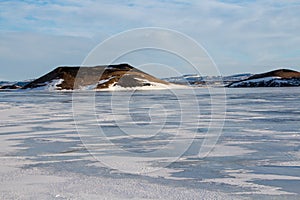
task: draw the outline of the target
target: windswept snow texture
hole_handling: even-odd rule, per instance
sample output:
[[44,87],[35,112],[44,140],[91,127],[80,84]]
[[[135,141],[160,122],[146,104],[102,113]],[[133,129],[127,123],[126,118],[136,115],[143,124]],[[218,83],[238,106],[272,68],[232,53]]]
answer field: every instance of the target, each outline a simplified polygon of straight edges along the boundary
[[[135,152],[137,157],[142,152],[159,150],[173,140],[172,133],[176,132],[180,123],[181,115],[194,116],[196,108],[191,106],[187,109],[180,110],[180,104],[188,104],[195,96],[199,102],[200,112],[196,114],[198,118],[187,120],[183,128],[186,132],[179,133],[188,137],[190,132],[196,131],[196,136],[191,146],[180,159],[163,168],[163,161],[155,158],[144,158],[140,163],[158,170],[148,174],[132,174],[120,172],[105,165],[92,156],[82,143],[76,129],[73,117],[71,92],[0,92],[0,199],[227,199],[300,199],[300,113],[299,100],[300,90],[296,88],[252,88],[247,90],[227,88],[227,115],[222,134],[212,152],[205,158],[198,158],[198,149],[206,135],[210,119],[210,109],[211,99],[207,88],[194,88],[193,93],[187,89],[176,92],[183,97],[183,102],[178,102],[173,90],[133,91],[129,102],[124,102],[124,92],[109,92],[95,93],[95,108],[93,113],[99,126],[105,131],[112,144],[100,143],[94,147],[103,158],[111,156],[110,145],[115,144],[129,152]],[[151,130],[144,128],[155,122],[163,122],[166,115],[166,131],[155,135],[135,135],[128,132],[124,134],[120,128],[120,123],[124,129],[139,133],[130,128],[140,126],[146,133]],[[113,101],[118,109],[129,110],[131,121],[124,115],[111,108]],[[221,88],[215,88],[215,98],[221,98]],[[130,166],[130,159],[120,156],[113,161],[127,161]],[[192,125],[199,119],[201,125],[195,130]],[[213,120],[218,122],[222,119],[217,116]],[[82,91],[82,101],[87,93]],[[85,123],[93,125],[93,121]]]

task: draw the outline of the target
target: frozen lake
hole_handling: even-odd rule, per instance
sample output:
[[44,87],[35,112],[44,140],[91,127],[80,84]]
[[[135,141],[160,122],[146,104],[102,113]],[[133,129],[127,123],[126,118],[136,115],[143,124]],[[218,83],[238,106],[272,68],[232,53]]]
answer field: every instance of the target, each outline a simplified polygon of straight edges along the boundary
[[[0,184],[0,199],[145,199],[296,199],[300,199],[300,108],[299,104],[300,88],[262,88],[226,89],[226,97],[222,92],[222,88],[214,89],[213,99],[206,87],[182,90],[168,91],[163,90],[126,92],[78,92],[74,93],[68,92],[0,92]],[[227,105],[219,103],[224,97]]]

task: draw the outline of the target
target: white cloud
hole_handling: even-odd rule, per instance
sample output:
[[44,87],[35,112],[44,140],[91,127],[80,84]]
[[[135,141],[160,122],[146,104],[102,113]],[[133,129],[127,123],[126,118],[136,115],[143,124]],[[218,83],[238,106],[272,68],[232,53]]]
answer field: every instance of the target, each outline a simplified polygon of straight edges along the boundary
[[[26,40],[36,44],[35,34],[46,38],[52,34],[52,43],[59,43],[63,48],[58,49],[56,45],[42,46],[31,45],[31,51],[43,51],[47,52],[51,51],[56,52],[62,49],[69,52],[60,53],[69,56],[59,57],[51,57],[52,62],[48,64],[40,59],[39,63],[49,66],[54,62],[74,63],[79,52],[68,51],[70,45],[85,55],[87,47],[77,48],[76,42],[80,47],[82,41],[70,38],[79,37],[88,42],[92,37],[98,42],[107,36],[132,28],[151,26],[158,26],[177,30],[187,34],[205,46],[224,74],[247,71],[258,72],[262,71],[263,66],[265,71],[277,67],[300,66],[300,59],[299,55],[300,47],[300,16],[299,12],[300,4],[295,0],[280,1],[276,0],[252,1],[219,1],[215,0],[199,1],[178,0],[174,1],[157,0],[153,1],[140,0],[116,1],[103,0],[99,1],[92,0],[76,1],[69,0],[65,1],[45,1],[41,2],[28,1],[5,1],[0,4],[1,32],[0,41],[12,40],[4,37],[5,33],[10,31],[19,32],[14,40],[18,40],[26,46],[27,42],[23,41],[21,31],[33,36]],[[23,61],[20,57],[15,57],[12,61],[9,52],[2,50],[1,56],[6,59],[0,61],[0,66],[9,65]],[[14,41],[4,43],[5,48],[14,52],[18,51]],[[26,67],[30,68],[30,61],[40,58],[28,58],[28,62]],[[26,52],[29,57],[33,55]],[[17,48],[25,48],[21,46]]]

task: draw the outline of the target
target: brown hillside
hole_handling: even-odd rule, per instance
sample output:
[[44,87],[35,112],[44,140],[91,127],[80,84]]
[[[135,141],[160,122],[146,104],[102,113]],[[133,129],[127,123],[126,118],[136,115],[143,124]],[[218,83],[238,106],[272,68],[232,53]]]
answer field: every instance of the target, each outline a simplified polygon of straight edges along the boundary
[[168,82],[158,79],[131,66],[127,64],[121,64],[117,65],[109,65],[90,67],[59,67],[55,69],[47,74],[31,82],[23,87],[23,89],[40,87],[46,85],[54,80],[61,79],[65,80],[59,85],[56,85],[61,89],[71,90],[74,89],[78,89],[82,87],[92,85],[96,85],[96,89],[100,89],[107,88],[112,85],[117,85],[123,87],[130,87],[145,86],[152,85],[148,82],[154,82],[164,84],[169,84]]
[[295,70],[283,69],[280,69],[276,70],[264,73],[254,75],[248,78],[248,80],[251,79],[263,78],[268,77],[273,77],[290,78],[300,78],[300,72],[294,71]]

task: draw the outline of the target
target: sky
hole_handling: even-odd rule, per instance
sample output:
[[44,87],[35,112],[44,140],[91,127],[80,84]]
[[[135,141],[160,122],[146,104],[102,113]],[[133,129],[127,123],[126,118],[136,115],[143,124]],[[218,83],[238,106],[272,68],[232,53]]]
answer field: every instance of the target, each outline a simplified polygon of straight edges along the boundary
[[[222,75],[227,75],[247,72],[256,73],[263,72],[279,68],[288,68],[300,71],[300,0],[243,0],[204,0],[200,1],[192,0],[114,0],[63,0],[0,0],[0,80],[20,80],[36,78],[50,71],[58,66],[67,65],[81,65],[86,57],[97,45],[113,35],[133,29],[147,27],[159,27],[180,32],[193,39],[203,47],[214,62]],[[208,75],[213,75],[214,71],[208,68],[203,71]],[[144,55],[140,52],[141,56],[130,56],[143,59]],[[163,57],[165,55],[156,53],[156,58]],[[161,60],[157,59],[156,63],[164,65]],[[154,73],[160,73],[158,69],[153,69]],[[149,61],[145,60],[145,65]],[[165,56],[165,60],[169,57]]]

